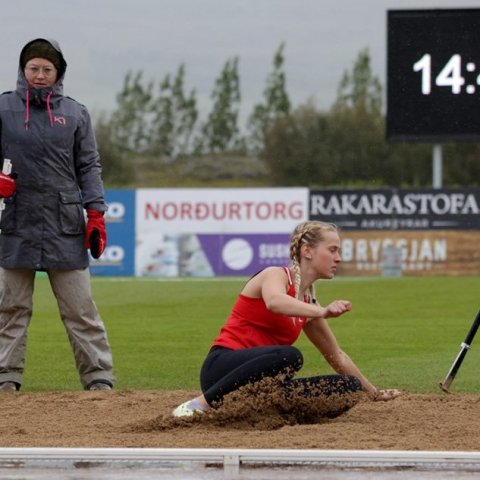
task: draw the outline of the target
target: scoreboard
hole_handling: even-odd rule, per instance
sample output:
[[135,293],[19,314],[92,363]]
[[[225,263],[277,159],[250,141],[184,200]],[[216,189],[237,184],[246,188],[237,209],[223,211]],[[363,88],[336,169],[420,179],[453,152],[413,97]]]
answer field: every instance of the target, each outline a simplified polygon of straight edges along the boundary
[[419,9],[417,10],[388,10],[387,15],[387,140],[436,142],[470,140],[480,140],[480,9]]

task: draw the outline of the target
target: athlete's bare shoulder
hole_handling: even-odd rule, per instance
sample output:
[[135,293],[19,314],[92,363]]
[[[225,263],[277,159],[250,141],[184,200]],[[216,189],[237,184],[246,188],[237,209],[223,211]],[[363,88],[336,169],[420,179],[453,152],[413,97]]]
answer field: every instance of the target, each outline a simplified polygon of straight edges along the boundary
[[287,282],[287,276],[284,267],[274,266],[269,266],[259,272],[251,278],[246,284],[243,289],[241,293],[247,296],[257,298],[261,297],[262,288],[265,282],[277,284],[282,284]]
[[287,267],[279,266],[269,266],[271,267],[266,267],[262,272],[267,276],[272,276],[270,275],[285,277],[286,273],[285,268]]

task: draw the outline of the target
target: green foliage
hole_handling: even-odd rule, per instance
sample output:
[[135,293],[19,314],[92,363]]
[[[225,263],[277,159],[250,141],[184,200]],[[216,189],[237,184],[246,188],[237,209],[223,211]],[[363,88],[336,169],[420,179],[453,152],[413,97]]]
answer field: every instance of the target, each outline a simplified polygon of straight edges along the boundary
[[384,182],[382,166],[388,162],[387,147],[384,136],[384,121],[381,111],[381,88],[379,80],[372,75],[368,50],[362,50],[359,55],[351,72],[345,73],[339,87],[337,100],[328,114],[318,111],[311,102],[298,108],[286,119],[277,119],[267,131],[263,156],[271,170],[273,179],[277,185],[290,185],[301,184],[325,186],[351,184],[353,178],[355,182],[367,182],[371,185],[380,185]]
[[103,114],[96,120],[96,138],[102,166],[102,174],[104,182],[109,184],[112,187],[121,186],[129,183],[134,176],[133,165],[129,160],[128,156],[118,143],[114,132],[112,123]]
[[191,140],[198,116],[196,104],[196,94],[193,89],[187,96],[184,90],[185,67],[181,64],[173,80],[168,73],[159,85],[158,92],[154,92],[154,85],[152,81],[145,84],[142,72],[128,72],[125,78],[122,91],[117,95],[117,107],[111,118],[111,131],[114,137],[115,146],[121,151],[132,154],[142,153],[147,156],[157,155],[164,155],[168,157],[175,157],[189,153],[192,149]]
[[175,158],[179,156],[186,155],[192,151],[192,140],[195,127],[198,117],[198,112],[196,104],[196,93],[193,89],[187,97],[185,93],[185,67],[183,63],[179,68],[176,75],[173,79],[167,74],[159,86],[160,91],[158,97],[153,100],[151,109],[153,113],[151,128],[150,153]]
[[[347,298],[353,302],[353,312],[329,321],[341,346],[354,360],[370,380],[380,387],[396,387],[410,391],[440,393],[438,382],[444,378],[477,312],[480,277],[339,278],[333,281],[322,281],[317,284],[317,296],[323,304],[337,298]],[[95,299],[107,327],[113,352],[118,389],[199,389],[199,369],[206,353],[230,311],[236,296],[245,282],[244,278],[186,279],[162,279],[94,277],[92,286]],[[37,278],[34,300],[34,314],[29,331],[28,351],[23,391],[77,390],[81,388],[74,366],[71,350],[46,277]],[[478,386],[479,338],[474,341],[452,387],[454,392],[475,392]],[[300,375],[331,373],[331,369],[303,334],[296,344],[304,353],[305,363]]]
[[134,152],[142,152],[148,149],[149,143],[149,125],[148,116],[151,110],[151,104],[153,93],[153,82],[149,82],[145,87],[142,82],[143,72],[141,71],[134,73],[130,70],[125,77],[123,87],[121,91],[117,96],[117,107],[112,116],[112,131],[114,132],[117,145],[123,150]]
[[213,104],[212,110],[209,115],[202,129],[203,136],[197,141],[196,153],[224,153],[238,151],[244,149],[244,142],[240,135],[238,120],[241,96],[240,89],[240,82],[238,70],[238,65],[239,61],[238,57],[234,57],[226,62],[219,76],[216,80],[211,97]]
[[386,152],[387,146],[384,139],[383,122],[379,112],[370,112],[362,108],[358,109],[354,108],[350,110],[344,109],[335,111],[329,118],[329,125],[327,138],[331,162],[331,167],[334,171],[337,184],[346,185],[354,178],[358,182],[369,183],[373,186],[382,184],[382,165],[387,164]]
[[452,143],[445,145],[443,156],[444,177],[450,186],[463,186],[468,185],[480,187],[480,144],[472,142],[465,142],[463,143]]
[[248,121],[248,127],[250,131],[249,149],[254,152],[259,152],[265,147],[267,132],[272,126],[276,120],[284,120],[290,112],[291,104],[286,89],[286,75],[284,71],[284,51],[285,45],[283,42],[274,55],[273,64],[273,69],[267,78],[266,86],[263,93],[264,101],[256,105]]
[[286,116],[276,119],[266,133],[265,140],[265,145],[262,155],[269,169],[271,181],[275,185],[293,186],[298,185],[307,185],[317,182],[323,184],[333,183],[335,179],[335,171],[332,167],[328,142],[325,141],[328,127],[328,117],[316,110],[311,103],[299,107],[293,111],[291,115]]
[[380,115],[382,107],[382,89],[380,81],[372,72],[371,67],[370,57],[368,49],[364,49],[359,52],[351,72],[345,72],[340,82],[337,93],[337,99],[333,106],[333,111],[352,110],[359,113]]

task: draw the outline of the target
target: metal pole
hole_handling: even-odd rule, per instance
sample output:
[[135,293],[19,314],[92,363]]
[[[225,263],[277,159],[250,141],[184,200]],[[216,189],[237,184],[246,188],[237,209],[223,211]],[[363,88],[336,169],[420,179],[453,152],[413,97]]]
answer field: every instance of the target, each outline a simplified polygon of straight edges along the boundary
[[433,147],[433,177],[432,184],[433,188],[442,188],[442,165],[443,157],[442,146],[439,144],[435,144]]

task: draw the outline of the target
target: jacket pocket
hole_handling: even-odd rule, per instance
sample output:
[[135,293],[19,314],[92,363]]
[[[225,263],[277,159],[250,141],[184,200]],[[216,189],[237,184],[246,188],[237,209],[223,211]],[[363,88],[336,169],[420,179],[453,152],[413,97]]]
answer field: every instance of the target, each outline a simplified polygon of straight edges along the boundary
[[69,235],[78,235],[84,232],[85,228],[85,222],[80,194],[78,191],[73,191],[69,192],[59,192],[59,207],[60,225],[62,233]]
[[15,233],[16,227],[16,200],[15,202],[16,194],[8,198],[3,198],[4,204],[4,209],[0,211],[1,218],[0,221],[0,232],[3,234],[11,234]]

